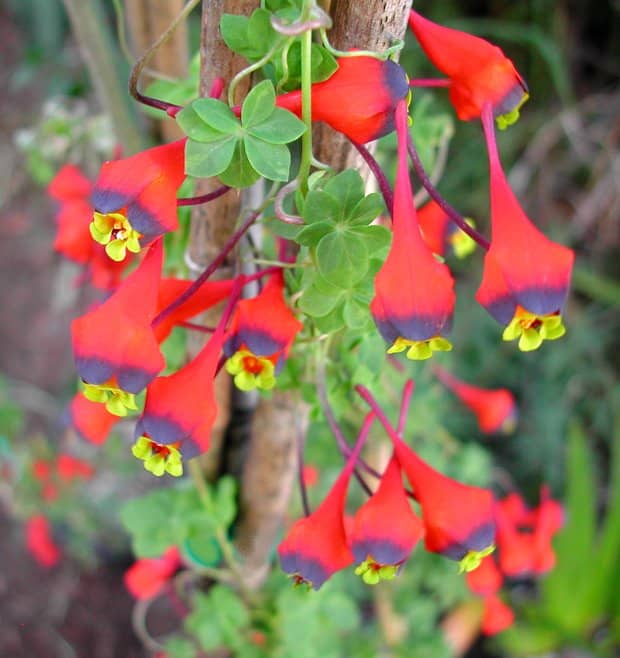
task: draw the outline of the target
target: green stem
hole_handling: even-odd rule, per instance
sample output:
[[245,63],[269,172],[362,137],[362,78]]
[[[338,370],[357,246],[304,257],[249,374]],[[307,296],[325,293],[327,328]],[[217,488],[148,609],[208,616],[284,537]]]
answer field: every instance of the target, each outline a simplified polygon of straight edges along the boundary
[[237,85],[243,78],[260,69],[271,60],[274,54],[281,44],[281,40],[277,40],[267,53],[260,59],[242,70],[234,76],[229,85],[228,92],[228,102],[231,108],[235,105],[235,101],[234,96]]
[[92,83],[96,91],[99,101],[110,118],[116,137],[127,155],[140,151],[143,146],[142,138],[132,105],[119,76],[116,66],[120,64],[116,55],[99,0],[64,0],[65,7],[69,16],[74,34],[75,34],[87,65]]
[[[302,103],[302,120],[306,126],[306,130],[302,136],[301,160],[298,177],[300,192],[305,196],[308,190],[308,182],[313,154],[312,149],[312,81],[311,60],[312,30],[308,30],[301,36],[301,81]],[[307,21],[312,8],[312,1],[306,0],[304,4],[304,10],[301,21]]]
[[[214,536],[220,548],[224,560],[231,574],[234,578],[236,584],[245,601],[249,604],[255,603],[256,599],[253,593],[247,588],[243,574],[239,564],[236,559],[232,545],[229,541],[225,529],[216,524],[214,531]],[[187,462],[187,466],[201,501],[208,515],[212,518],[216,515],[213,506],[213,501],[204,478],[201,466],[198,460],[194,459]]]

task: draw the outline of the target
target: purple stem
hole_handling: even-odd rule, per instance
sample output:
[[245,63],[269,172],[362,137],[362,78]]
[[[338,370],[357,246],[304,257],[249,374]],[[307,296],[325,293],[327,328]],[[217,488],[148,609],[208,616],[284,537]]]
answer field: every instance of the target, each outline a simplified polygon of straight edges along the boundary
[[218,198],[223,195],[232,188],[228,186],[224,185],[211,192],[206,194],[194,197],[184,198],[177,199],[177,206],[191,206],[209,202]]
[[468,225],[462,216],[442,197],[434,186],[424,168],[416,150],[413,140],[410,134],[408,136],[408,152],[419,180],[430,196],[459,228],[468,235],[481,247],[485,250],[489,250],[490,242],[474,229]]
[[393,195],[392,190],[385,174],[380,166],[374,157],[367,148],[363,145],[351,140],[351,142],[365,161],[375,177],[377,181],[388,211],[391,216],[393,209]]
[[229,238],[218,255],[206,268],[194,282],[178,297],[160,312],[153,320],[152,325],[154,327],[160,323],[195,293],[200,288],[225,260],[228,255],[245,233],[260,215],[260,210],[250,214],[249,216],[239,229]]

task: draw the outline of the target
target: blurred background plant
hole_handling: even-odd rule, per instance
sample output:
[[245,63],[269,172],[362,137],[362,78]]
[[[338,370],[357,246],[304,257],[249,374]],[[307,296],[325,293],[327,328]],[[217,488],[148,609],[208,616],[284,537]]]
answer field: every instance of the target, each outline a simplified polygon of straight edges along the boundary
[[[417,383],[409,429],[422,455],[451,475],[472,483],[494,483],[501,493],[519,489],[533,505],[543,481],[566,503],[566,527],[556,539],[558,566],[537,585],[529,581],[513,581],[508,592],[517,612],[517,624],[490,643],[473,645],[469,655],[566,655],[577,650],[588,656],[613,656],[620,643],[620,463],[618,330],[620,322],[620,155],[620,23],[618,2],[479,0],[436,3],[420,0],[415,8],[440,22],[479,34],[499,43],[528,81],[531,97],[518,124],[498,138],[511,183],[527,211],[551,237],[575,248],[577,259],[566,337],[532,354],[517,353],[512,346],[500,343],[496,325],[461,293],[454,331],[459,349],[442,361],[460,377],[481,386],[509,388],[517,396],[520,421],[512,436],[482,436],[472,416],[420,366],[409,367]],[[71,283],[77,272],[51,255],[53,209],[42,188],[67,159],[94,173],[102,159],[110,157],[118,137],[118,122],[106,110],[77,49],[88,46],[72,33],[61,0],[9,0],[0,11],[0,75],[5,91],[0,106],[6,124],[0,133],[0,192],[3,244],[3,323],[0,356],[0,458],[2,514],[25,519],[42,510],[54,524],[54,538],[68,557],[63,578],[36,573],[64,603],[64,612],[43,620],[65,637],[101,645],[94,631],[74,632],[80,621],[70,603],[78,577],[94,592],[97,586],[80,573],[110,574],[103,565],[111,563],[119,586],[111,595],[121,597],[120,575],[129,562],[129,539],[118,520],[117,507],[153,486],[151,480],[136,481],[136,465],[127,461],[122,427],[102,450],[60,431],[58,419],[76,386],[68,350],[68,317],[79,314],[94,297]],[[418,549],[399,579],[371,590],[350,573],[339,574],[318,593],[294,591],[277,569],[264,589],[262,607],[248,606],[234,594],[216,587],[204,592],[192,583],[193,610],[182,623],[170,624],[170,608],[158,601],[148,616],[157,632],[178,631],[166,644],[167,656],[196,656],[195,636],[202,652],[227,643],[241,656],[408,656],[449,656],[464,651],[478,631],[480,616],[453,565]],[[441,169],[440,191],[487,231],[487,166],[478,125],[456,123],[443,93],[415,91],[414,106],[416,138],[427,167]],[[94,477],[71,486],[56,500],[44,501],[32,465],[38,460],[51,460],[68,450],[94,466]],[[315,406],[308,435],[308,459],[321,474],[311,492],[313,503],[319,501],[341,466],[321,412]],[[90,0],[104,40],[117,55],[105,84],[123,97],[128,66],[120,58],[114,1]],[[329,397],[338,413],[345,411],[348,371],[372,380],[383,358],[381,345],[363,345],[366,374],[353,362],[331,372]],[[198,69],[196,57],[189,66],[152,82],[150,93],[181,103],[196,95]],[[11,628],[1,635],[11,655],[87,655],[87,648],[61,654],[62,641],[41,634],[43,650]],[[435,74],[411,41],[400,58],[406,69],[419,77]],[[481,276],[479,257],[458,268],[460,288],[471,291]],[[130,128],[142,141],[152,140],[160,129],[131,109]],[[187,53],[198,51],[198,20],[194,15],[189,23]],[[0,627],[18,622],[25,613],[13,600]],[[380,155],[389,170],[395,143],[388,136],[380,146]],[[21,530],[3,534],[2,543],[22,544]],[[91,655],[141,655],[136,649]],[[175,347],[180,361],[184,345],[182,331]],[[138,532],[124,512],[125,530]],[[33,583],[17,579],[17,587],[25,591]],[[109,646],[126,646],[130,640],[117,638]],[[394,389],[387,388],[386,400],[395,403]],[[17,600],[9,585],[0,594]],[[118,632],[102,621],[108,635]],[[137,549],[136,557],[155,557]]]

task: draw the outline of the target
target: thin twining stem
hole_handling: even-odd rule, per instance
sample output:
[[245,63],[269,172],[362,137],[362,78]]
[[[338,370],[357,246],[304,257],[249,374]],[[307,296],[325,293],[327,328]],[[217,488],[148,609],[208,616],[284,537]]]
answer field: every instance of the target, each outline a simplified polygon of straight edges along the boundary
[[378,184],[388,211],[391,214],[393,210],[393,193],[387,178],[383,170],[369,150],[363,145],[351,140],[352,143],[366,163],[375,177]]
[[131,95],[139,102],[145,105],[159,109],[164,111],[171,116],[175,116],[183,107],[178,105],[144,95],[138,90],[138,84],[141,73],[147,65],[155,53],[171,36],[179,24],[184,21],[194,8],[199,4],[200,0],[189,0],[180,12],[174,19],[168,27],[137,61],[132,69],[129,81],[129,90]]
[[157,315],[152,322],[152,326],[155,327],[159,324],[175,310],[180,306],[196,292],[220,266],[245,233],[257,219],[261,213],[260,209],[250,214],[246,220],[228,240],[222,248],[220,252],[191,285],[180,295]]
[[417,175],[422,185],[427,191],[429,195],[442,209],[455,224],[481,247],[487,251],[490,246],[490,242],[476,230],[472,228],[458,212],[442,197],[434,186],[423,166],[416,149],[410,133],[408,136],[408,152]]
[[226,185],[222,185],[210,193],[194,197],[182,198],[177,199],[177,206],[191,206],[206,203],[216,199],[228,192],[232,188]]

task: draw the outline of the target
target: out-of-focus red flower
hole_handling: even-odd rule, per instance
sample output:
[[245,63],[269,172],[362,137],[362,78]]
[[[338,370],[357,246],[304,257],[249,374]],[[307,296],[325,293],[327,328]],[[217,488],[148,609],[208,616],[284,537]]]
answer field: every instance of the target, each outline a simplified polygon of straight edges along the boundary
[[514,123],[518,118],[520,108],[529,97],[526,84],[511,62],[498,47],[485,40],[467,33],[439,25],[429,20],[412,10],[410,14],[409,24],[422,48],[432,63],[450,79],[449,96],[460,120],[469,120],[480,116],[484,105],[490,103],[493,109],[493,115],[501,128]]
[[96,445],[103,444],[108,437],[113,426],[122,419],[120,416],[108,412],[104,405],[97,402],[93,402],[85,398],[81,392],[78,392],[71,401],[68,407],[67,414],[68,424],[85,440]]
[[61,551],[54,542],[48,520],[45,516],[39,514],[32,517],[26,521],[25,529],[26,537],[26,548],[33,558],[43,567],[49,568],[57,564],[61,558]]
[[493,555],[487,555],[481,562],[480,566],[474,570],[466,573],[466,581],[469,588],[473,593],[483,596],[497,593],[501,589],[504,579],[503,575],[497,565]]
[[[451,251],[459,259],[464,258],[474,251],[476,245],[475,241],[451,221],[447,213],[434,200],[430,200],[417,211],[418,220],[424,240],[434,254],[444,257]],[[473,220],[466,220],[472,226]]]
[[[407,97],[409,90],[406,74],[400,66],[391,60],[382,61],[372,57],[361,56],[338,58],[338,68],[329,79],[312,85],[312,120],[325,122],[357,143],[365,143],[387,134],[394,129],[394,113],[397,102]],[[276,105],[301,116],[301,90],[276,96]]]
[[407,141],[408,132],[406,103],[401,100],[396,109],[396,126],[398,137],[398,164],[393,215],[393,232],[391,248],[385,261],[375,278],[375,294],[370,306],[371,313],[381,335],[390,346],[388,353],[406,352],[409,359],[426,359],[432,356],[432,352],[450,350],[452,346],[444,336],[450,327],[455,300],[453,279],[446,265],[437,260],[422,237],[416,216],[408,170]]
[[181,565],[180,551],[175,547],[171,547],[159,558],[145,558],[137,560],[124,574],[124,584],[133,597],[139,600],[154,598],[164,587]]
[[60,454],[57,459],[56,464],[57,472],[61,480],[69,482],[76,479],[90,479],[94,474],[94,469],[91,464],[68,454]]
[[67,258],[86,267],[88,279],[94,287],[104,290],[113,290],[118,285],[125,270],[131,259],[127,258],[121,263],[111,260],[106,254],[103,246],[93,242],[89,228],[94,211],[90,198],[93,186],[89,179],[75,165],[67,164],[60,169],[48,187],[48,193],[60,206],[56,217],[57,231],[53,248]]
[[307,487],[312,487],[316,485],[318,481],[319,477],[319,471],[315,466],[306,464],[303,468],[302,476],[304,485]]
[[484,597],[484,609],[481,630],[484,635],[491,636],[499,633],[510,627],[514,622],[515,617],[512,609],[500,599],[498,595],[494,594]]
[[137,269],[130,274],[107,300],[94,310],[72,321],[72,337],[75,362],[79,375],[87,385],[83,394],[91,401],[105,403],[107,410],[117,415],[125,415],[128,409],[136,409],[133,395],[140,392],[163,368],[165,363],[151,325],[157,308],[157,297],[163,257],[163,248],[160,240],[153,244]]
[[514,397],[508,389],[487,389],[471,385],[459,379],[441,367],[436,366],[434,370],[439,380],[475,414],[481,431],[488,434],[500,432],[509,433],[513,431],[516,425],[517,409]]

